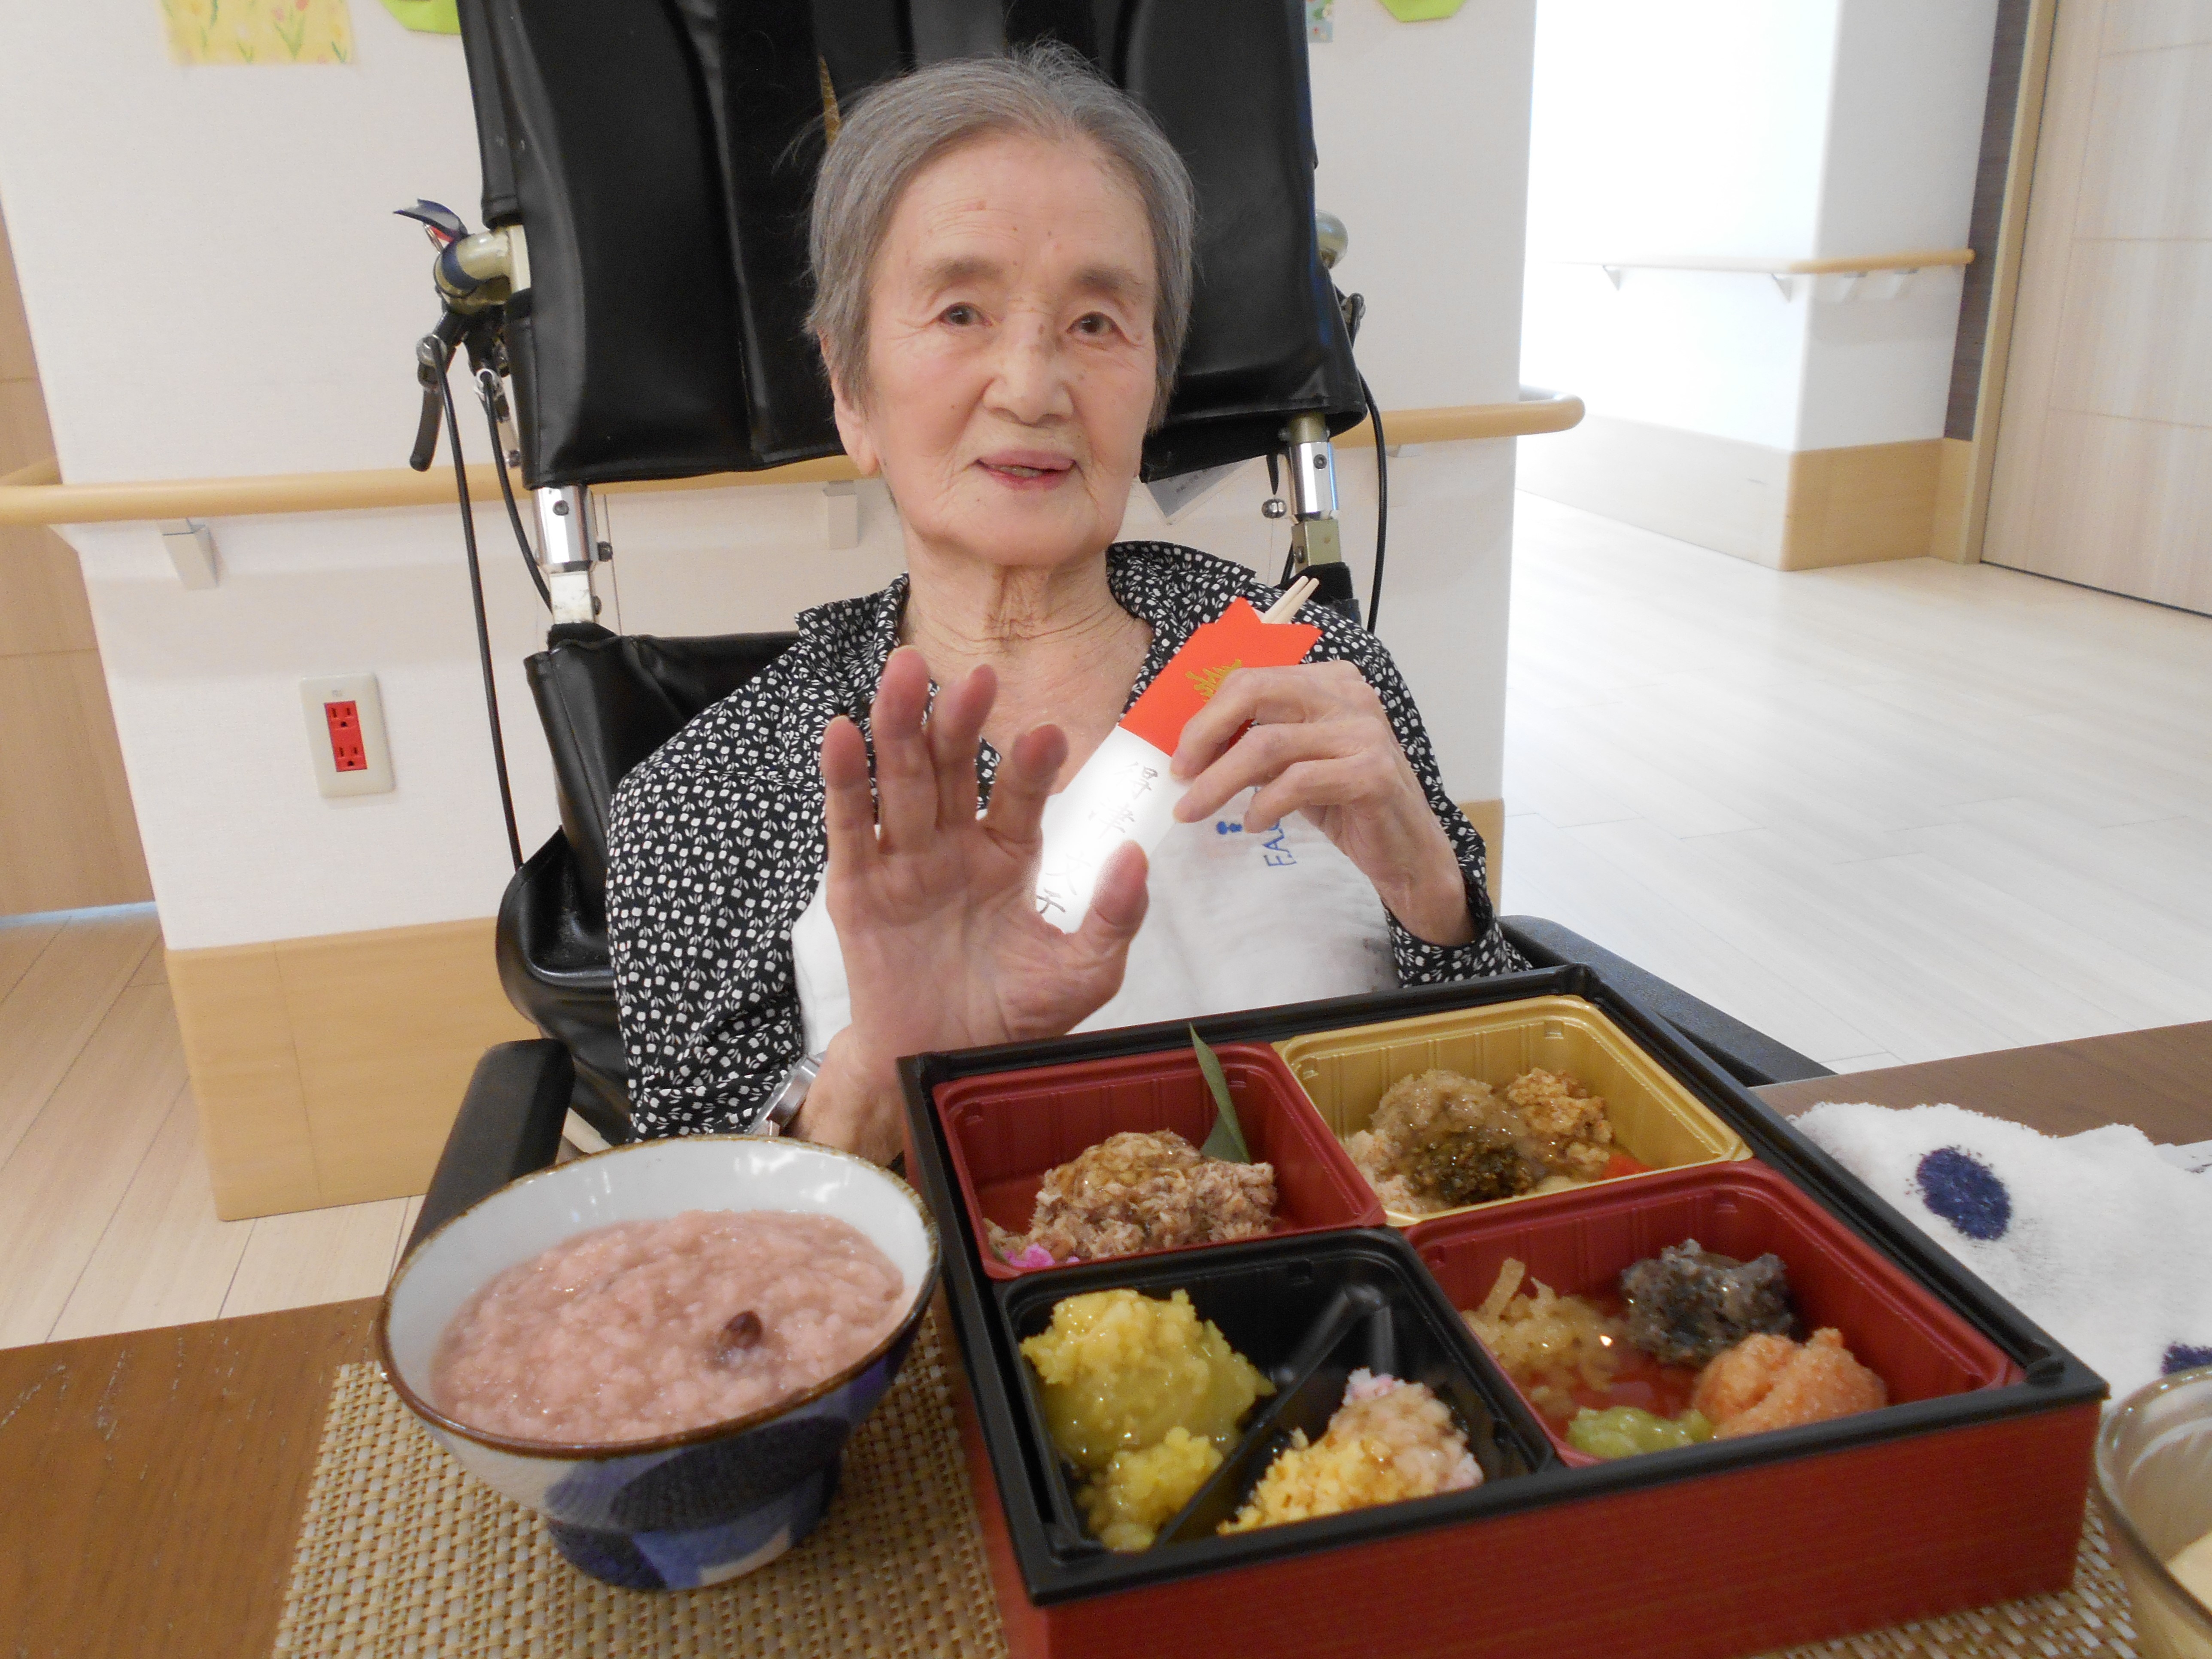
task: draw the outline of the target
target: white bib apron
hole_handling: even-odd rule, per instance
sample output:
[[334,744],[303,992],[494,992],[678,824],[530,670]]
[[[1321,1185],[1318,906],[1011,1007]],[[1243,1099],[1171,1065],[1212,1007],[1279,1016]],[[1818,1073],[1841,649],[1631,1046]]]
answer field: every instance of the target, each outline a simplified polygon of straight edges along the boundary
[[[1151,855],[1148,914],[1130,949],[1121,991],[1074,1030],[1085,1031],[1160,1021],[1188,1019],[1271,1005],[1396,988],[1396,975],[1386,911],[1368,878],[1301,814],[1293,812],[1272,830],[1254,834],[1240,827],[1251,798],[1248,791],[1209,819],[1170,829]],[[792,933],[807,1053],[818,1055],[851,1021],[850,997],[841,949],[826,908],[826,887],[820,884]]]

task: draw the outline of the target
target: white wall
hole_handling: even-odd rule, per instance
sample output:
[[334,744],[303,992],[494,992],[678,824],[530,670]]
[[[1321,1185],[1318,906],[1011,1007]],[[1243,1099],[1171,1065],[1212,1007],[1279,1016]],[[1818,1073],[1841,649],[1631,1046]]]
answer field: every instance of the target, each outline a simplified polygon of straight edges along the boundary
[[[1996,16],[1996,0],[1844,0],[1836,40],[1816,247],[1828,255],[1961,247],[1967,242]],[[1938,437],[1943,433],[1963,283],[1955,270],[1916,276],[1893,300],[1809,305],[1794,448],[1824,448]]]
[[1896,299],[1821,300],[1802,282],[1789,301],[1763,275],[1631,270],[1618,293],[1601,272],[1557,260],[1695,254],[1794,259],[1962,246],[1966,236],[1996,0],[1540,0],[1535,63],[1524,375],[1533,382],[1574,388],[1596,416],[1632,420],[1788,451],[1941,436],[1960,287],[1956,274],[1923,274]]
[[[1337,283],[1369,300],[1358,356],[1382,408],[1390,410],[1510,400],[1518,395],[1523,229],[1527,209],[1530,79],[1537,0],[1474,0],[1448,21],[1398,24],[1376,0],[1338,0],[1333,41],[1310,52],[1319,165],[1316,199],[1346,222],[1352,242]],[[1501,794],[1514,452],[1511,441],[1436,447],[1393,464],[1390,533],[1380,635],[1401,663],[1434,736],[1447,784],[1458,799],[1493,799]],[[1371,464],[1360,455],[1347,461],[1346,549],[1364,602],[1370,567]]]
[[[423,194],[475,216],[479,185],[459,43],[404,32],[368,0],[353,6],[359,61],[348,67],[181,69],[170,64],[152,0],[74,0],[66,7],[0,6],[0,186],[65,477],[76,481],[392,466],[404,456],[416,413],[410,344],[434,317],[422,237],[390,210]],[[67,532],[82,558],[166,938],[182,949],[485,915],[507,876],[455,515],[425,510],[216,521],[225,580],[210,592],[182,591],[148,526],[82,526]],[[1348,0],[1313,64],[1323,201],[1351,222],[1355,246],[1342,276],[1373,302],[1363,362],[1385,408],[1491,400],[1514,389],[1532,0],[1480,0],[1446,23],[1399,26],[1368,0]],[[1392,573],[1382,634],[1406,665],[1462,799],[1498,794],[1512,451],[1497,443],[1434,447],[1394,469]],[[864,490],[862,547],[823,550],[818,489],[789,487],[612,500],[617,618],[631,631],[688,633],[785,626],[800,605],[880,586],[901,565],[896,520],[879,489]],[[398,787],[391,794],[329,802],[313,793],[296,689],[301,677],[362,670],[380,678]],[[496,658],[526,846],[553,826],[550,774],[519,665],[543,625],[500,515],[479,513]],[[1260,520],[1256,471],[1167,532],[1270,571],[1281,559],[1282,532]],[[1348,545],[1364,589],[1372,466],[1355,456],[1345,465]],[[1158,533],[1158,515],[1140,499],[1127,533]]]
[[1594,412],[1787,448],[1792,443],[1800,388],[1802,320],[1762,276],[1632,271],[1618,292],[1599,269],[1562,262],[1686,254],[1802,258],[1814,252],[1832,47],[1840,0],[1540,0],[1534,64],[1523,374],[1532,383],[1574,390]]

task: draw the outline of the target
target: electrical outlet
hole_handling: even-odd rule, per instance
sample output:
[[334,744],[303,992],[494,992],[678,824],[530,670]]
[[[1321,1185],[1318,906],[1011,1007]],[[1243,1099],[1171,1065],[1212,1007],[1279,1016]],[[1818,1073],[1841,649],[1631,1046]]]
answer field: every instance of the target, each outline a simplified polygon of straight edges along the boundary
[[312,762],[319,793],[334,797],[388,792],[395,787],[376,678],[368,673],[303,680],[301,690]]

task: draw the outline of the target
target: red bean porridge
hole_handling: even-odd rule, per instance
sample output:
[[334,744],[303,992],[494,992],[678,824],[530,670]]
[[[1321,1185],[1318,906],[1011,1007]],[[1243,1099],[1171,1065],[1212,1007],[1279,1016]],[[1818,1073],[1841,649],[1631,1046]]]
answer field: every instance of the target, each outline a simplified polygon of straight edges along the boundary
[[432,1396],[447,1415],[477,1428],[524,1439],[600,1443],[653,1437],[754,1413],[806,1390],[859,1360],[895,1328],[908,1307],[904,1276],[875,1244],[851,1225],[827,1216],[775,1212],[692,1212],[662,1220],[622,1223],[580,1235],[499,1274],[460,1310],[441,1339],[433,1368]]

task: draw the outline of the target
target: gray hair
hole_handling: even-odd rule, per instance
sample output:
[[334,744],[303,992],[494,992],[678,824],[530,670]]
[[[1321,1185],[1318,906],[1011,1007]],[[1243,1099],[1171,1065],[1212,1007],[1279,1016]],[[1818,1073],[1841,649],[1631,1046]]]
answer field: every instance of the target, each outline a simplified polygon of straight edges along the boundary
[[927,166],[964,144],[1004,134],[1093,145],[1139,198],[1150,228],[1157,283],[1153,328],[1158,370],[1152,424],[1164,418],[1188,326],[1196,220],[1194,185],[1181,158],[1147,112],[1066,46],[1047,43],[1006,56],[951,59],[878,84],[837,118],[815,190],[808,248],[817,289],[806,323],[822,341],[832,375],[854,398],[866,397],[869,295],[875,264],[896,204],[909,183]]

